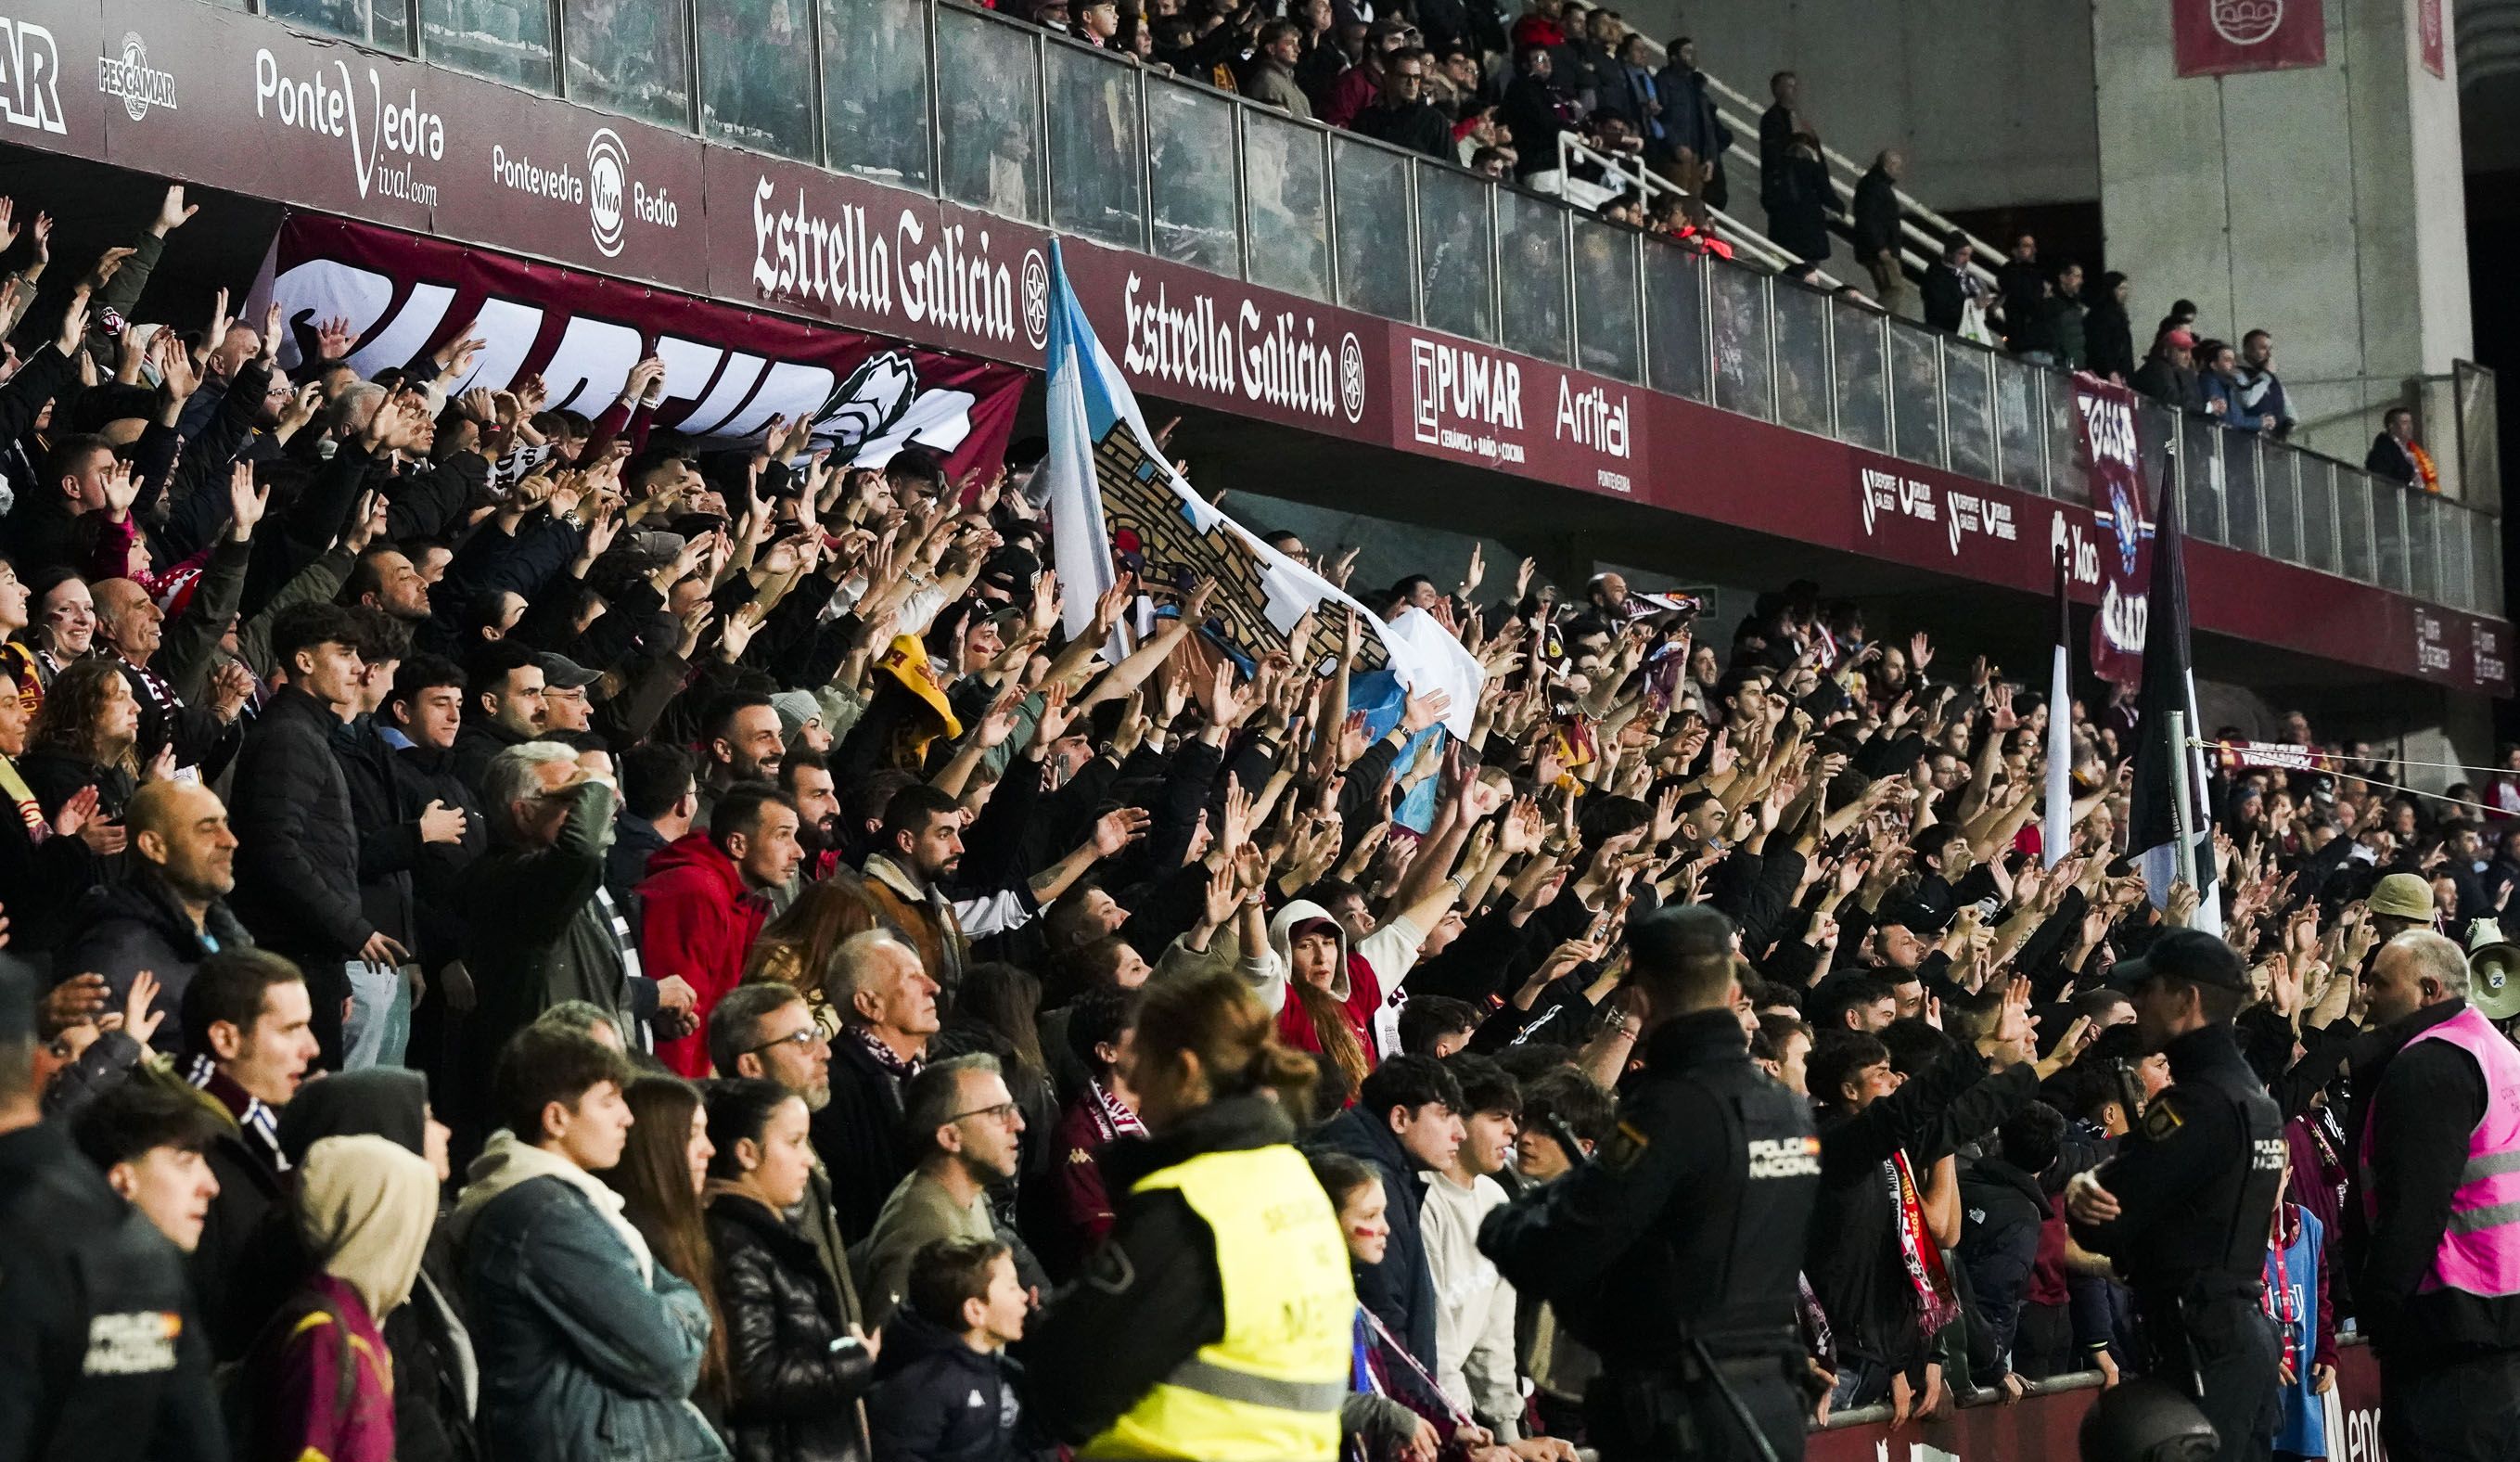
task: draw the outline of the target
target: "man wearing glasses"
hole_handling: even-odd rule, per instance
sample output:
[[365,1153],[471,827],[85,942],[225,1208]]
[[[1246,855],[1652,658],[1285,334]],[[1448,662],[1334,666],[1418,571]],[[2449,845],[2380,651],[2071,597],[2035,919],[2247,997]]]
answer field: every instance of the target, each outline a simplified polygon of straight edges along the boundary
[[[990,1210],[988,1187],[1015,1175],[1024,1121],[994,1056],[977,1054],[942,1060],[924,1068],[904,1091],[905,1128],[920,1156],[916,1167],[888,1196],[866,1245],[856,1278],[874,1325],[882,1325],[900,1302],[913,1258],[927,1244],[944,1238],[997,1239]],[[1026,1270],[1025,1256],[1018,1255],[1018,1271]]]
[[1381,73],[1379,96],[1375,104],[1360,112],[1351,125],[1355,132],[1432,157],[1452,161],[1450,126],[1442,112],[1426,100],[1427,71],[1432,62],[1423,49],[1405,49],[1388,56]]
[[[831,1102],[831,1048],[802,995],[791,985],[774,982],[741,984],[720,1000],[708,1018],[707,1038],[712,1069],[722,1075],[769,1079],[804,1102],[810,1113],[819,1113]],[[817,1155],[802,1202],[786,1215],[792,1226],[815,1246],[817,1256],[840,1302],[840,1326],[868,1326],[834,1211],[831,1173]],[[860,1453],[867,1451],[865,1438],[860,1438]]]

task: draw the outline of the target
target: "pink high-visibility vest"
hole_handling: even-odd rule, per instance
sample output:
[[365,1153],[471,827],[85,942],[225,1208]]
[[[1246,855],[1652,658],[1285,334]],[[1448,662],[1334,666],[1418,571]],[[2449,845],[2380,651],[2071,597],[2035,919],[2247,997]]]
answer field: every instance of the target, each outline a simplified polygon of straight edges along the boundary
[[[2470,1135],[2469,1152],[2435,1262],[2418,1289],[2419,1294],[2446,1288],[2489,1298],[2520,1295],[2520,1051],[2471,1004],[2454,1017],[2428,1028],[2407,1044],[2436,1038],[2456,1045],[2475,1059],[2486,1079],[2487,1112]],[[2377,1194],[2370,1180],[2371,1123],[2367,1119],[2360,1156],[2366,1217],[2376,1217]]]

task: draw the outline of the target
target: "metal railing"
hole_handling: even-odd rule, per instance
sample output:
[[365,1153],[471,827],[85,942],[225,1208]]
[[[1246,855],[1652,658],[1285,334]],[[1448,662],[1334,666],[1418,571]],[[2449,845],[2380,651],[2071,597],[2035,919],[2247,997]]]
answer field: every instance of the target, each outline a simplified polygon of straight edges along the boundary
[[[588,0],[328,0],[329,12],[360,7],[356,36],[409,35],[420,57],[685,128],[1315,299],[1416,324],[2063,501],[2084,498],[2071,382],[2065,374],[1575,211],[1558,200],[1284,114],[952,0],[787,0],[795,32],[728,23],[767,0],[604,0],[604,26],[575,14]],[[2144,403],[2140,424],[2149,487],[2185,486],[2192,533],[2235,548],[2479,613],[2501,614],[2500,537],[2491,517],[2367,475],[2351,464]],[[629,62],[587,52],[600,38],[653,33],[622,22],[633,13],[688,33],[687,64],[622,92]],[[258,0],[285,20],[311,0]],[[614,103],[618,95],[674,99],[671,107]],[[610,91],[577,85],[580,76],[608,76]],[[541,57],[520,78],[516,57]]]

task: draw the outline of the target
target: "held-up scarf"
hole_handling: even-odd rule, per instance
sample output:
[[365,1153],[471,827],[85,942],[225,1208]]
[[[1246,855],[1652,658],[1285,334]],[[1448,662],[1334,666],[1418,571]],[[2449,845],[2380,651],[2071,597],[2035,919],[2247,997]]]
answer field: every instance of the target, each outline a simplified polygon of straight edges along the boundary
[[2281,1339],[2281,1363],[2285,1371],[2297,1379],[2301,1376],[2296,1332],[2301,1310],[2299,1300],[2288,1283],[2287,1248],[2298,1239],[2302,1215],[2297,1206],[2285,1204],[2278,1206],[2265,1270],[2265,1293],[2261,1301],[2262,1310],[2275,1322]]
[[0,754],[0,799],[12,803],[25,826],[30,840],[39,845],[52,834],[51,826],[43,816],[37,797],[22,777],[13,760],[5,754]]
[[1089,1090],[1092,1100],[1089,1114],[1095,1124],[1099,1143],[1107,1143],[1121,1137],[1143,1137],[1148,1135],[1147,1129],[1137,1114],[1119,1101],[1098,1080],[1089,1079]]
[[1955,1287],[1922,1211],[1921,1194],[1905,1152],[1898,1152],[1882,1165],[1897,1211],[1897,1237],[1907,1276],[1920,1302],[1919,1330],[1928,1341],[1958,1316],[1959,1307]]

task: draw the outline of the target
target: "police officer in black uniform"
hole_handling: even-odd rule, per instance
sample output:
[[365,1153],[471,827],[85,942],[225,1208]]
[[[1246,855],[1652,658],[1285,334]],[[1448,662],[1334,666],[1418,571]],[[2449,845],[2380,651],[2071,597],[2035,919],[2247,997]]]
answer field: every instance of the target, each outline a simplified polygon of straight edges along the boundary
[[207,1351],[180,1254],[144,1213],[122,1199],[72,1144],[62,1122],[42,1119],[35,1078],[34,984],[19,962],[0,954],[0,1459],[80,1459],[89,1462],[217,1462],[228,1455]]
[[1586,1396],[1587,1437],[1605,1458],[1799,1459],[1803,1454],[1809,1369],[1794,1326],[1798,1269],[1820,1172],[1818,1140],[1807,1104],[1753,1067],[1733,1005],[1738,982],[1730,921],[1708,907],[1664,908],[1630,927],[1627,988],[1643,1005],[1642,1071],[1628,1081],[1615,1131],[1592,1163],[1488,1214],[1478,1243],[1519,1292],[1551,1301],[1571,1332],[1600,1355],[1603,1369]]
[[2174,1082],[2152,1101],[2115,1158],[2070,1182],[2066,1197],[2073,1235],[2086,1249],[2113,1257],[2134,1294],[2150,1373],[2192,1396],[2219,1434],[2218,1462],[2269,1458],[2278,1419],[2280,1339],[2263,1308],[2263,1271],[2285,1154],[2280,1112],[2238,1050],[2231,1022],[2252,991],[2242,961],[2222,939],[2198,931],[2175,930],[2163,936],[2143,957],[2112,969],[2110,982],[2131,992],[2146,1049],[2165,1052]]

